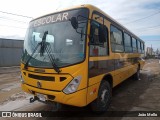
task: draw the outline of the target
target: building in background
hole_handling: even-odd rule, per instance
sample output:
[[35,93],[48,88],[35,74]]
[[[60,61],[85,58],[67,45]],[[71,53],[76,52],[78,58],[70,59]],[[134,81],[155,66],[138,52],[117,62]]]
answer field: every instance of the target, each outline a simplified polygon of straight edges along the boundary
[[150,56],[153,55],[153,48],[149,47],[147,47],[146,52],[146,56]]
[[154,51],[153,48],[149,47],[146,48],[146,53],[145,54],[146,58],[160,58],[160,53],[159,49],[158,49]]
[[160,58],[160,52],[158,48],[157,49],[155,52],[155,58],[158,59]]
[[0,38],[0,67],[6,67],[15,66],[19,66],[20,64],[20,60],[22,55],[23,47],[24,40],[18,40],[8,39]]

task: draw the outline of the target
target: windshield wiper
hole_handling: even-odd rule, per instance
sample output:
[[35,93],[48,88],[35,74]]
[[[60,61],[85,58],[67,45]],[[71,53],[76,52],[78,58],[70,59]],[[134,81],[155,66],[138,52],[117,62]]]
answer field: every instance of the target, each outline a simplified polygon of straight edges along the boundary
[[46,37],[48,33],[48,31],[45,31],[43,37],[42,36],[42,41],[40,43],[41,46],[40,51],[40,56],[43,56],[44,52],[46,48]]
[[[43,34],[42,42],[39,44],[41,44],[40,55],[41,56],[43,56],[45,49],[47,53],[52,65],[54,70],[58,73],[60,73],[61,72],[57,65],[55,63],[55,56],[53,59],[53,56],[52,56],[50,51],[51,49],[50,43],[46,42],[46,37],[48,33],[48,31],[45,31],[44,36]],[[50,49],[48,47],[49,45]]]
[[34,54],[38,48],[40,46],[41,46],[40,51],[40,56],[43,56],[45,49],[47,53],[52,65],[54,70],[58,73],[60,73],[61,72],[57,65],[56,65],[54,61],[55,61],[55,60],[50,53],[51,53],[48,48],[49,45],[51,50],[51,48],[50,44],[46,42],[46,37],[48,33],[48,31],[46,31],[43,36],[42,38],[42,42],[38,43],[34,50],[30,56],[27,60],[25,64],[24,69],[27,69],[28,68],[28,64]]
[[[52,65],[54,69],[57,73],[60,73],[61,71],[57,65],[56,66],[55,60],[55,56],[53,59],[53,56],[52,56],[50,51],[51,49],[50,43],[46,43],[46,51],[50,60]],[[50,49],[48,47],[49,45]]]
[[36,51],[40,44],[41,43],[38,43],[34,50],[27,60],[25,64],[24,69],[27,69],[28,68],[28,64],[30,60]]

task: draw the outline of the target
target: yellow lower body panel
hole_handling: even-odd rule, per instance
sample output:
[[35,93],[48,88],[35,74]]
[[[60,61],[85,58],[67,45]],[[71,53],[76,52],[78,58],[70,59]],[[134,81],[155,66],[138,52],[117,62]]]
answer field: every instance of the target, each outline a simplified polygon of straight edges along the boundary
[[62,92],[59,92],[47,90],[41,89],[34,87],[24,84],[22,84],[22,89],[26,92],[32,94],[31,91],[34,91],[35,93],[39,93],[47,95],[55,96],[54,100],[53,101],[60,103],[61,103],[74,106],[82,107],[87,105],[86,97],[87,91],[87,89],[80,90],[74,93],[70,94],[66,94]]
[[91,103],[93,101],[97,98],[100,84],[100,83],[100,82],[93,85],[88,87],[87,100],[87,104]]

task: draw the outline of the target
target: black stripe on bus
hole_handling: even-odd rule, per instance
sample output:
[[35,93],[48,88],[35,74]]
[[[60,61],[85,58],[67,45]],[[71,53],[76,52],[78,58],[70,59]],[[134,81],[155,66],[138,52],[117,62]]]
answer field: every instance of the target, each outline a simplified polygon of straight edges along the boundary
[[127,58],[125,59],[118,59],[106,60],[90,61],[89,62],[89,78],[95,77],[95,76],[107,73],[112,71],[117,70],[124,67],[138,63],[138,59],[140,58]]

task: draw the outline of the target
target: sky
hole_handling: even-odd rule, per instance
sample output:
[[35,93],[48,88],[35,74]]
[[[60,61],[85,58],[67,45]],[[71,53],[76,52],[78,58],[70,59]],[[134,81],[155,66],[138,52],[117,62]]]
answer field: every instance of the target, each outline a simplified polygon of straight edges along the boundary
[[[127,28],[132,32],[145,41],[146,47],[150,47],[151,45],[156,51],[157,47],[160,51],[160,0],[106,0],[4,0],[0,0],[1,1],[0,8],[0,37],[8,38],[23,39],[24,39],[26,31],[29,21],[33,18],[34,18],[50,13],[52,13],[58,10],[77,5],[84,4],[91,4],[99,8],[116,20],[121,24]],[[27,17],[18,16],[4,13],[4,12],[27,16]]]

